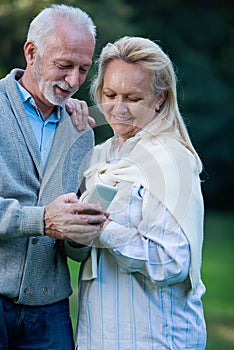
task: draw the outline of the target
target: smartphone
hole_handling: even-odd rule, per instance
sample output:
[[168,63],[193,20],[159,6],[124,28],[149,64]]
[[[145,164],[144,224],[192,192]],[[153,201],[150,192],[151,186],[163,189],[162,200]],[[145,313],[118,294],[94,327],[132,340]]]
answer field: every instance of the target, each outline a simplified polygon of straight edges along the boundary
[[103,211],[106,211],[117,192],[117,191],[116,187],[108,185],[102,184],[96,184],[93,190],[88,196],[87,201],[88,203],[97,202],[102,204],[102,207]]

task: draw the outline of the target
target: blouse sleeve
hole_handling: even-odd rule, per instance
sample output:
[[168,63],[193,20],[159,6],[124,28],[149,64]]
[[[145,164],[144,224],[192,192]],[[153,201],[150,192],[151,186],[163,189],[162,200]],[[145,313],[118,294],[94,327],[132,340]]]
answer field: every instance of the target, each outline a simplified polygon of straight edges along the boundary
[[[182,281],[188,276],[190,261],[190,254],[189,243],[180,226],[174,219],[171,213],[154,197],[147,191],[147,190],[134,187],[136,192],[132,194],[127,207],[123,208],[130,218],[125,217],[125,224],[121,218],[120,213],[113,215],[113,220],[103,231],[100,237],[101,244],[114,256],[122,271],[129,273],[137,272],[146,276],[156,283],[161,285],[177,283]],[[139,212],[142,214],[139,218]]]

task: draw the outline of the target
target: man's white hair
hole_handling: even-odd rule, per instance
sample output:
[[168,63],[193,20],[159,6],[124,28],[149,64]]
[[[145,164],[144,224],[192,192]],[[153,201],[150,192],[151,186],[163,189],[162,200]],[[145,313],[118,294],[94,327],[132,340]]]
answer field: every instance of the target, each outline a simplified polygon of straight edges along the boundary
[[88,14],[79,8],[65,5],[58,5],[54,4],[49,7],[44,9],[33,19],[31,23],[28,31],[27,40],[34,42],[41,57],[42,53],[43,54],[46,43],[46,39],[50,37],[54,32],[56,30],[58,22],[58,17],[68,21],[71,24],[78,30],[90,32],[93,37],[95,43],[96,35],[96,27]]

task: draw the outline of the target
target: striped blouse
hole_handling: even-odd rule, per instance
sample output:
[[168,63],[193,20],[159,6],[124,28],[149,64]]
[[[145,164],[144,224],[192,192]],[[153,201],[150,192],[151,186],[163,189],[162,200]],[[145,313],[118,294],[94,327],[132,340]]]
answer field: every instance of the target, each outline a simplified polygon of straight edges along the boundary
[[[206,289],[201,281],[195,293],[191,291],[188,275],[190,266],[190,251],[189,244],[183,232],[166,208],[161,205],[148,191],[137,183],[119,183],[118,200],[112,202],[110,209],[112,222],[103,231],[99,239],[97,277],[91,280],[82,280],[82,265],[79,284],[79,309],[77,331],[76,350],[174,350],[191,349],[204,350],[206,343],[206,329],[201,299]],[[85,257],[84,251],[90,248],[80,249],[81,259]],[[144,207],[149,208],[149,202],[151,210],[145,213]]]

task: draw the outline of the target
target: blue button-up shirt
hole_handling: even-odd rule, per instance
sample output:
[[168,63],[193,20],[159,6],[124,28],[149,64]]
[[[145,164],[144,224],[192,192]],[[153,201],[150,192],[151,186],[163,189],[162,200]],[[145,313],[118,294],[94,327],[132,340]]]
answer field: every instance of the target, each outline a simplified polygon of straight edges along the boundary
[[17,81],[17,86],[28,117],[30,123],[40,149],[41,157],[41,163],[44,170],[50,153],[50,151],[52,146],[57,125],[59,121],[62,107],[60,107],[53,111],[49,117],[45,121],[42,111],[37,107],[33,98],[29,92],[21,85]]

